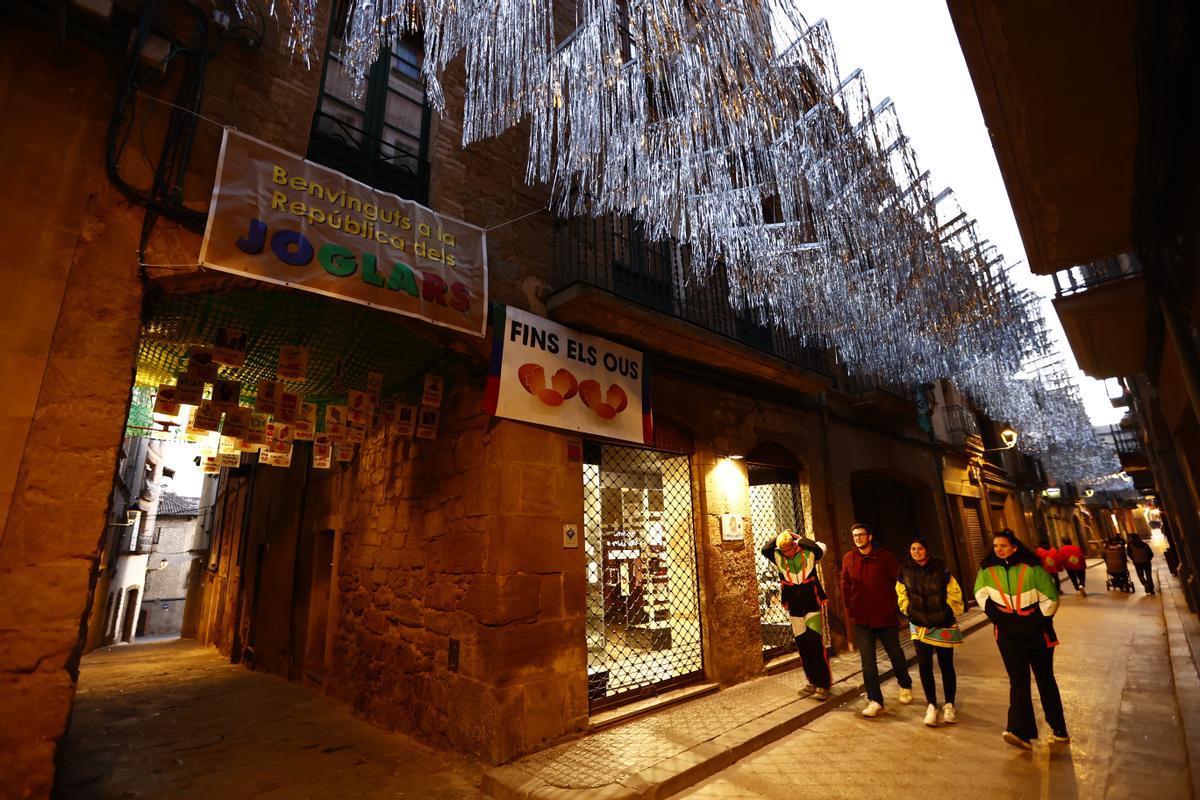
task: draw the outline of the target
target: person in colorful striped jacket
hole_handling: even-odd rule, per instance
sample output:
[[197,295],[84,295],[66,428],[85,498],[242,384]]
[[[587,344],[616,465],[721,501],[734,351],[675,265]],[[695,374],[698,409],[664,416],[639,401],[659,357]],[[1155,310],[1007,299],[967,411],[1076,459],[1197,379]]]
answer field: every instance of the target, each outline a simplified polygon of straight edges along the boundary
[[1007,528],[993,535],[993,552],[982,560],[975,584],[975,598],[993,624],[996,641],[1010,681],[1010,699],[1007,728],[1002,735],[1006,743],[1030,751],[1038,733],[1032,704],[1030,671],[1036,681],[1045,719],[1052,729],[1051,742],[1069,742],[1060,692],[1053,671],[1053,648],[1058,645],[1051,620],[1058,607],[1058,592],[1054,581],[1041,565],[1039,559]]
[[761,550],[763,556],[775,566],[781,581],[781,600],[788,611],[795,642],[808,683],[798,692],[802,696],[811,696],[817,700],[827,699],[831,683],[831,671],[823,638],[823,607],[826,602],[826,596],[817,573],[817,563],[824,554],[826,546],[814,540],[801,537],[789,529],[781,532],[776,539],[767,542]]

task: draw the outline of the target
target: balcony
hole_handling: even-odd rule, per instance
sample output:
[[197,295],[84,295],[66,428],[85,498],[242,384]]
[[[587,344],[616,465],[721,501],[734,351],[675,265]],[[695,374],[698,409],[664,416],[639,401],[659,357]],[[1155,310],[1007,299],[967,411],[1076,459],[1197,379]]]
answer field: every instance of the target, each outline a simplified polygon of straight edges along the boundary
[[705,281],[687,279],[686,252],[669,242],[651,242],[644,238],[640,223],[626,219],[578,217],[557,221],[554,241],[555,291],[546,304],[555,320],[587,330],[613,335],[655,351],[703,365],[810,393],[833,387],[837,368],[829,351],[805,346],[800,340],[749,313],[735,311],[729,303],[729,285],[724,272],[719,268]]
[[373,136],[324,111],[318,111],[314,116],[307,156],[309,160],[329,167],[373,187],[427,205],[430,168],[428,160],[412,153],[399,142],[392,143]]
[[1101,434],[1112,440],[1123,469],[1131,475],[1140,471],[1148,471],[1150,467],[1149,460],[1145,450],[1144,444],[1136,431],[1113,425]]
[[940,420],[935,420],[935,428],[939,438],[950,444],[958,446],[968,445],[982,451],[983,445],[977,416],[967,408],[959,405],[947,405],[941,407],[936,413],[940,413]]
[[1131,254],[1124,254],[1065,270],[1054,275],[1056,296],[1053,302],[1080,367],[1086,374],[1099,379],[1131,375],[1143,369],[1146,349],[1146,301],[1145,286],[1139,263]]

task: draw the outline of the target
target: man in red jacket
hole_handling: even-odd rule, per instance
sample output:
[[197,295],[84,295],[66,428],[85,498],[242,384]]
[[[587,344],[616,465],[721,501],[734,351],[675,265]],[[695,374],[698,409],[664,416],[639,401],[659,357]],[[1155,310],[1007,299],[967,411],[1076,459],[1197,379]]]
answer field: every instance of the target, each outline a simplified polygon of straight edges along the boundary
[[876,643],[881,642],[891,662],[900,689],[899,700],[904,705],[912,702],[912,681],[908,671],[905,655],[899,643],[899,628],[896,583],[900,567],[892,553],[873,546],[872,535],[867,525],[855,523],[850,530],[855,549],[847,552],[843,560],[840,583],[843,601],[853,628],[855,645],[859,651],[869,704],[862,710],[863,717],[874,718],[884,709],[876,656]]
[[1082,597],[1086,597],[1086,564],[1083,551],[1068,538],[1063,538],[1063,544],[1058,551],[1064,566],[1076,592]]

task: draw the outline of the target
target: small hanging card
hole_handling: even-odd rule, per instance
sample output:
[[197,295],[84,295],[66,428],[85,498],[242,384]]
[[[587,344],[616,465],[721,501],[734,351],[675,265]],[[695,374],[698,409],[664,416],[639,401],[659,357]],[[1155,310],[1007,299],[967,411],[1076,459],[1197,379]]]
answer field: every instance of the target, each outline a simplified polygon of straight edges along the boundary
[[206,383],[213,383],[218,378],[218,365],[215,361],[213,353],[209,348],[194,346],[188,350],[188,364],[185,372]]
[[380,408],[380,414],[381,422],[389,424],[397,421],[397,404],[395,400],[390,399],[382,401]]
[[422,405],[433,407],[435,408],[440,407],[443,398],[444,380],[442,376],[434,373],[425,374]]
[[348,413],[348,421],[360,424],[366,424],[373,412],[374,403],[369,393],[356,390],[349,390],[347,407]]
[[353,460],[354,454],[354,444],[345,442],[338,442],[334,448],[336,462],[348,462]]
[[213,383],[212,398],[212,404],[223,411],[237,408],[240,398],[241,388],[241,381],[219,379]]
[[329,434],[334,440],[340,440],[344,438],[347,419],[346,407],[342,405],[331,405],[326,407],[325,414],[325,432]]
[[205,401],[200,404],[196,409],[190,428],[199,431],[219,431],[223,412],[212,403]]
[[250,426],[251,417],[253,412],[248,408],[239,406],[226,411],[222,431],[223,436],[237,438],[245,437]]
[[206,382],[202,376],[186,372],[177,377],[176,385],[177,399],[179,403],[198,407],[202,401]]
[[396,405],[396,420],[397,434],[401,436],[412,436],[416,429],[416,424],[418,408],[412,405]]
[[264,414],[272,415],[277,412],[280,390],[279,384],[275,381],[267,380],[259,380],[258,387],[254,407],[255,411]]
[[213,361],[217,363],[235,367],[244,366],[247,343],[247,337],[244,331],[231,328],[221,327],[217,329],[216,338],[212,349]]
[[218,466],[226,468],[235,468],[240,466],[240,453],[234,452],[229,453],[218,453],[216,459]]
[[327,469],[331,468],[332,458],[332,447],[329,445],[314,445],[313,450],[313,467],[319,469]]
[[267,443],[267,427],[269,423],[269,418],[266,414],[252,413],[250,419],[250,423],[246,431],[245,440],[252,445],[263,445]]
[[219,474],[220,470],[220,466],[217,461],[217,458],[213,456],[204,456],[202,463],[202,474]]
[[313,440],[315,433],[316,405],[314,404],[301,402],[299,408],[295,425],[295,438],[298,440]]
[[280,380],[295,381],[303,381],[307,379],[307,372],[309,360],[309,352],[307,347],[286,345],[280,347],[279,358],[277,364],[276,378]]
[[294,423],[296,422],[300,404],[300,399],[299,395],[293,393],[280,391],[279,395],[277,409],[274,416],[277,421],[288,423]]
[[173,417],[178,415],[181,410],[181,404],[176,387],[165,384],[160,384],[156,393],[153,408],[153,413],[160,414]]
[[366,428],[362,426],[354,424],[347,425],[347,438],[349,442],[361,444],[365,441],[366,433]]
[[416,438],[428,439],[432,439],[436,438],[440,411],[438,409],[422,406],[419,412],[419,416],[416,433]]
[[383,383],[383,374],[380,372],[368,372],[367,377],[367,392],[371,397],[374,404],[377,406],[381,398],[382,387]]

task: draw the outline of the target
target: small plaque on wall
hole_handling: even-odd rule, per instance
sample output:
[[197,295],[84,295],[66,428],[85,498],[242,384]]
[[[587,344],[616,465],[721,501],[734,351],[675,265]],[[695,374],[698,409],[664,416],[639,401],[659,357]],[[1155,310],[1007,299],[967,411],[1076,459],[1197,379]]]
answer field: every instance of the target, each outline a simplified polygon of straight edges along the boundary
[[579,534],[579,530],[577,525],[573,523],[564,523],[563,528],[563,548],[578,548]]
[[721,514],[721,533],[723,541],[744,541],[744,531],[743,520],[740,515],[732,514]]

